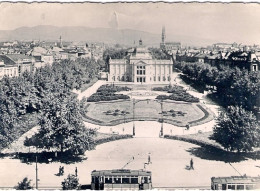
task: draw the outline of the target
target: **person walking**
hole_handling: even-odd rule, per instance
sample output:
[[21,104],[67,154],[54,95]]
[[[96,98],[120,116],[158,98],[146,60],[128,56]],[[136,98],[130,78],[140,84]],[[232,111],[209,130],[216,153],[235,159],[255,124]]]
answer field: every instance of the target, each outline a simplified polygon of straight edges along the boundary
[[190,164],[190,169],[194,170],[194,165],[193,167],[194,163],[193,165],[193,159],[191,157]]
[[60,165],[59,170],[59,176],[61,176],[61,173],[62,169]]
[[75,171],[75,175],[77,178],[78,174],[78,171],[76,166]]

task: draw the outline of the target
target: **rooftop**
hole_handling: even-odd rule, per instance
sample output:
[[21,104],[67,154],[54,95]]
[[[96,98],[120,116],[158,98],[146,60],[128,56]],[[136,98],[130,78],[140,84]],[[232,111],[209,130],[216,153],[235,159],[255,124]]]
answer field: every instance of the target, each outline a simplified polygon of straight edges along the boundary
[[219,184],[234,183],[260,183],[260,177],[256,177],[244,176],[232,176],[230,177],[212,177],[212,181]]
[[151,176],[151,171],[136,170],[122,169],[117,169],[113,170],[103,170],[95,171],[97,170],[92,171],[91,175],[94,176],[101,176],[105,175],[118,176],[124,175],[135,176]]

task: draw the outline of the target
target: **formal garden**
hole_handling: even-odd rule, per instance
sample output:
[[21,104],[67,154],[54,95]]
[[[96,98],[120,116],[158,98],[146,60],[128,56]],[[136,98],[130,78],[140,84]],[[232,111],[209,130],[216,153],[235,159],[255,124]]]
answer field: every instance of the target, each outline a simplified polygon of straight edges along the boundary
[[[155,100],[150,100],[135,100],[133,103],[133,100],[121,100],[117,101],[107,102],[88,103],[84,117],[86,121],[100,125],[114,125],[127,122],[133,121],[133,116],[135,120],[149,120],[162,122],[162,118],[165,123],[172,124],[178,126],[185,126],[189,123],[191,125],[196,125],[200,124],[205,123],[213,119],[213,114],[200,104],[175,102],[170,100],[164,100],[161,106],[161,101]],[[160,108],[163,107],[163,110]]]
[[124,99],[128,99],[131,98],[127,95],[121,94],[116,94],[116,92],[123,91],[129,91],[132,89],[128,87],[124,87],[112,85],[103,85],[98,89],[96,93],[92,94],[87,100],[89,102],[109,101],[113,100]]
[[155,98],[157,99],[162,100],[170,99],[169,100],[181,101],[188,102],[197,103],[199,102],[199,98],[197,98],[191,95],[181,86],[173,85],[174,86],[168,85],[170,86],[158,87],[154,87],[153,90],[156,91],[161,91],[166,92],[171,94],[169,96],[165,95],[159,95]]

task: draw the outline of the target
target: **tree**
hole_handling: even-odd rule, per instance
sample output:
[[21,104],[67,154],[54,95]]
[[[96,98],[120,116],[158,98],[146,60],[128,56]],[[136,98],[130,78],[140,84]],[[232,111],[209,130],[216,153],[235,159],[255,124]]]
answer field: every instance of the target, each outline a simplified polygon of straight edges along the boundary
[[30,145],[36,146],[40,148],[44,148],[48,149],[53,148],[62,152],[67,151],[71,152],[73,154],[83,154],[85,150],[94,148],[95,144],[93,137],[95,134],[95,130],[90,129],[86,129],[83,123],[82,118],[80,111],[79,104],[75,97],[71,96],[65,97],[60,97],[53,95],[51,95],[45,99],[42,113],[40,115],[39,124],[41,128],[38,133],[33,136],[29,139],[26,139],[25,145],[29,146]]
[[254,147],[260,147],[260,129],[255,116],[254,117],[253,113],[245,110],[241,107],[235,106],[228,106],[227,111],[221,112],[220,116],[217,119],[217,123],[213,129],[213,139],[219,143],[226,149],[232,151],[239,151],[237,152],[243,151],[245,152],[252,151]]
[[80,189],[80,186],[78,178],[74,175],[73,174],[69,174],[67,178],[61,183],[63,191],[64,190],[71,190]]
[[14,187],[14,189],[19,190],[29,190],[33,189],[33,185],[32,187],[31,182],[33,180],[29,180],[28,177],[26,177],[20,182],[18,182],[18,185]]

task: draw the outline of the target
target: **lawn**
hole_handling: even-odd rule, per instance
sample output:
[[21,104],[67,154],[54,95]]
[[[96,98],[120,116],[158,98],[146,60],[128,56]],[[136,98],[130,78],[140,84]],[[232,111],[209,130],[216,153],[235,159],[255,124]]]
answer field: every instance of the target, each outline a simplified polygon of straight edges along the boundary
[[[114,125],[134,120],[133,119],[133,101],[127,100],[122,101],[105,102],[95,103],[89,103],[85,117],[87,121],[92,122],[96,124],[103,125]],[[196,123],[196,125],[204,123],[209,121],[213,119],[213,115],[209,112],[202,106],[197,104],[179,102],[169,101],[163,101],[163,116],[164,122],[172,124],[178,126],[185,126],[188,122],[192,125]],[[161,105],[158,101],[154,100],[139,100],[135,105],[135,120],[150,120],[157,121],[162,118],[161,111]]]

